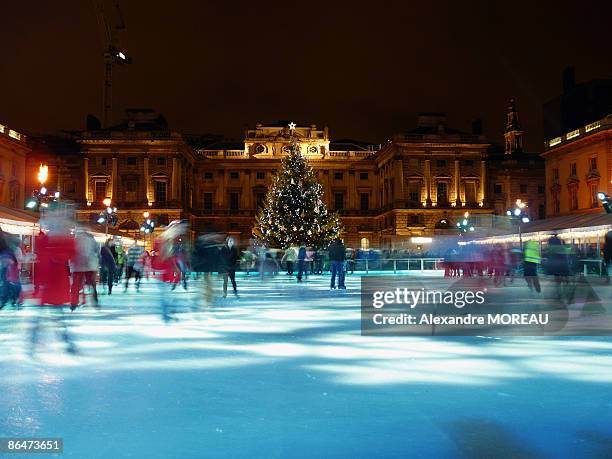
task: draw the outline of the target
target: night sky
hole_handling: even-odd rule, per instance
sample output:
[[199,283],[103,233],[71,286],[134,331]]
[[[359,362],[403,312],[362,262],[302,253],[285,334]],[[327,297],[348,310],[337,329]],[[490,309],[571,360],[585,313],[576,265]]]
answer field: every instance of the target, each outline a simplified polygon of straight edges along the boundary
[[[611,37],[612,16],[608,2],[554,2],[382,1],[275,2],[253,1],[125,1],[120,2],[127,28],[120,41],[135,63],[115,72],[114,120],[118,121],[125,107],[152,107],[164,113],[172,129],[190,133],[218,133],[241,140],[244,127],[284,119],[329,126],[332,139],[349,137],[378,143],[413,126],[417,111],[443,111],[449,115],[449,125],[469,131],[472,118],[482,117],[486,136],[500,141],[508,98],[516,97],[529,150],[541,149],[541,104],[561,92],[561,72],[566,65],[575,65],[578,81],[612,76]],[[101,117],[103,68],[102,42],[91,0],[33,1],[22,0],[2,3],[2,56],[0,122],[23,131],[46,132],[62,129],[83,129],[87,112]]]

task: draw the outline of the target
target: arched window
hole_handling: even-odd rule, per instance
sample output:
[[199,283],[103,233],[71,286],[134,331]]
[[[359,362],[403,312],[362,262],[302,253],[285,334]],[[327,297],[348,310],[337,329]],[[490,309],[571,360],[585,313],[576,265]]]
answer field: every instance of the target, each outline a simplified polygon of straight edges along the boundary
[[360,245],[361,250],[369,250],[370,246],[370,244],[369,239],[364,237],[365,238],[361,238]]

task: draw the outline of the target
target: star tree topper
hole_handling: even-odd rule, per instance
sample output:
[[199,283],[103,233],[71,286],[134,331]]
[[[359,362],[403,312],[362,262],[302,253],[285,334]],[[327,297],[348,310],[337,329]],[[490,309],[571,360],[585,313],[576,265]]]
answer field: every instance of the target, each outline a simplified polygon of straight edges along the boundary
[[290,131],[294,131],[296,127],[296,123],[292,122],[291,121],[288,125]]

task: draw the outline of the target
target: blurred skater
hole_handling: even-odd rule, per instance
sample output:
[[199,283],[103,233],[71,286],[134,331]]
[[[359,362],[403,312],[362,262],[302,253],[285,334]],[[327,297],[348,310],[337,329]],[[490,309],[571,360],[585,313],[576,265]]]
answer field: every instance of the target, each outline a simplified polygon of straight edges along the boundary
[[223,277],[223,298],[227,298],[228,277],[231,282],[235,296],[238,296],[235,274],[236,272],[236,267],[239,257],[238,250],[232,237],[227,237],[225,244],[221,247],[220,256],[219,272]]
[[96,278],[99,266],[98,245],[93,236],[89,233],[85,231],[78,231],[75,240],[75,252],[74,256],[70,261],[70,265],[72,273],[71,298],[71,310],[73,311],[81,304],[85,304],[85,295],[83,292],[83,301],[80,301],[80,292],[85,286],[89,286],[92,290],[94,307],[99,308],[96,284]]

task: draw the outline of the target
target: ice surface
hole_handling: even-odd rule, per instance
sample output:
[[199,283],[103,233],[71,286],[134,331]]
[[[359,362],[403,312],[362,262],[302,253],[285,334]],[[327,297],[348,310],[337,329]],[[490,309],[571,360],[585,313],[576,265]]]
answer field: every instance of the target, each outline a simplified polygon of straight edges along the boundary
[[348,276],[346,292],[327,290],[328,277],[313,276],[301,285],[284,275],[260,282],[256,277],[238,276],[240,298],[217,299],[211,306],[199,310],[200,282],[192,282],[186,294],[181,287],[170,294],[179,320],[166,324],[160,319],[157,288],[153,281],[144,282],[141,293],[116,291],[112,296],[102,296],[102,311],[88,307],[66,314],[69,331],[80,352],[74,355],[65,352],[63,342],[47,326],[34,358],[29,356],[28,327],[36,310],[30,306],[17,311],[8,307],[0,312],[0,437],[63,437],[65,457],[83,458],[334,457],[352,458],[459,457],[605,457],[612,449],[612,340],[607,337],[528,338],[522,337],[361,337],[359,330],[359,277]]

